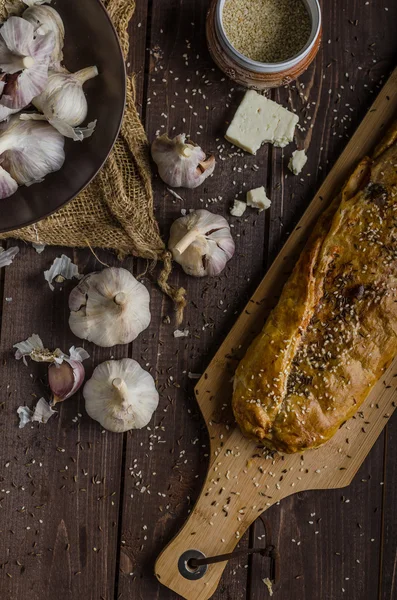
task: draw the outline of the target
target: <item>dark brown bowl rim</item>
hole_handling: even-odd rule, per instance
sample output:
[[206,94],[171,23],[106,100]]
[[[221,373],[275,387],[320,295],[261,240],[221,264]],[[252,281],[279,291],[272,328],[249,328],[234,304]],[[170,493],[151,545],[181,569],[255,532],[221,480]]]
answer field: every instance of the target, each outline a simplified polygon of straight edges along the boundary
[[73,195],[62,203],[56,208],[47,212],[44,212],[40,217],[29,220],[20,225],[11,228],[2,228],[0,224],[0,233],[6,233],[15,231],[39,222],[55,213],[69,203],[89,185],[98,174],[104,165],[110,154],[116,142],[120,132],[126,106],[126,77],[127,77],[124,57],[118,35],[113,23],[107,11],[100,0],[95,0],[100,6],[103,11],[112,30],[116,40],[120,55],[121,62],[123,66],[123,96],[124,100],[121,108],[119,122],[116,133],[113,140],[110,145],[109,149],[102,162],[93,174],[84,185],[80,186]]

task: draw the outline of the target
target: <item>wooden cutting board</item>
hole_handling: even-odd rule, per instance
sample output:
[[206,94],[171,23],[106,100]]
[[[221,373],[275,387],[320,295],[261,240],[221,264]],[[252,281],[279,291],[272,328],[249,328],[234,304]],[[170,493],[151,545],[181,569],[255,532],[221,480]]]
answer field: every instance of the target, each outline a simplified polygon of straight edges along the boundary
[[207,556],[211,556],[232,552],[245,531],[262,512],[285,497],[304,490],[338,488],[348,486],[394,411],[397,398],[397,358],[370,394],[358,413],[344,425],[332,439],[319,449],[293,455],[271,455],[242,436],[231,415],[232,378],[235,368],[253,338],[259,333],[285,282],[317,218],[340,189],[358,161],[372,150],[397,114],[397,68],[387,82],[285,245],[198,383],[195,390],[197,399],[208,428],[210,439],[210,466],[201,494],[189,518],[182,529],[157,558],[155,573],[159,581],[187,600],[207,600],[215,591],[227,562],[211,565],[201,578],[190,580],[180,574],[178,560],[188,549],[198,550]]

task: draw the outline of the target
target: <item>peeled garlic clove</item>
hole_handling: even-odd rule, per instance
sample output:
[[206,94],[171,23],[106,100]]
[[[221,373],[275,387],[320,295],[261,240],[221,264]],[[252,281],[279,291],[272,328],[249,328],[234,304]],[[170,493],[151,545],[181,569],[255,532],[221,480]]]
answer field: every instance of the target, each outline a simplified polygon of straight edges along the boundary
[[2,166],[19,185],[29,185],[42,180],[48,174],[61,168],[65,160],[64,145],[64,137],[48,123],[39,121],[23,121],[16,115],[10,118],[8,122],[0,123],[0,157]]
[[13,109],[26,107],[33,98],[42,92],[47,82],[49,61],[55,45],[55,39],[52,32],[42,35],[36,35],[32,24],[19,17],[10,17],[0,29],[0,67],[7,75],[2,95],[0,99],[0,104]]
[[[88,111],[87,100],[83,90],[83,84],[98,75],[98,70],[96,66],[91,66],[74,73],[62,72],[50,72],[48,79],[47,84],[42,93],[33,99],[33,103],[36,108],[43,113],[47,120],[66,137],[70,137],[74,139],[77,134],[78,141],[84,137],[89,137],[88,132],[83,136],[84,130],[82,127],[80,136],[72,129],[79,125],[86,119]],[[95,125],[91,124],[91,135]]]
[[226,265],[227,261],[231,259],[235,250],[235,245],[231,234],[229,225],[225,218],[205,210],[196,210],[188,215],[178,218],[171,227],[168,246],[172,253],[175,261],[179,263],[187,274],[197,277],[202,277],[207,275],[214,276],[222,272]]
[[151,318],[149,305],[150,301],[149,293],[143,284],[137,281],[128,270],[120,268],[107,268],[100,272],[91,274],[85,277],[70,294],[69,301],[70,314],[69,325],[72,331],[76,336],[93,342],[99,346],[106,347],[129,343],[137,337],[139,333],[148,327]]
[[63,51],[65,31],[63,22],[58,12],[53,8],[47,5],[41,6],[36,3],[28,7],[23,13],[21,17],[33,25],[35,33],[39,35],[43,35],[50,32],[53,34],[55,42],[54,48],[50,57],[50,67],[58,70],[62,69],[61,64],[63,57]]
[[123,432],[133,429],[141,429],[148,424],[159,402],[159,396],[152,376],[146,371],[134,360],[126,358],[121,360],[110,360],[99,365],[94,371],[92,377],[85,385],[83,391],[86,409],[89,416],[100,423],[105,429],[115,432]]
[[178,187],[195,188],[202,184],[204,180],[213,173],[215,166],[215,156],[210,156],[207,160],[205,152],[200,147],[186,141],[186,134],[180,134],[172,140],[165,134],[153,140],[151,148],[152,158],[157,165],[160,177],[166,184],[172,187]]

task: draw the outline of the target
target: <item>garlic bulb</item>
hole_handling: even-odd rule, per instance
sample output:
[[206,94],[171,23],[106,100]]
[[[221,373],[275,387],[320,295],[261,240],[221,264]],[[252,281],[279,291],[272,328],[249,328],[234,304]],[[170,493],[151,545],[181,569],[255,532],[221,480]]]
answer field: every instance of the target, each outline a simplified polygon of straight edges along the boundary
[[[80,141],[85,137],[89,137],[88,130],[81,129],[78,133],[73,129],[82,123],[86,118],[88,111],[87,100],[83,90],[83,84],[98,75],[98,70],[96,66],[92,66],[83,69],[75,73],[68,73],[50,72],[46,86],[43,92],[33,99],[33,103],[36,108],[43,113],[48,122],[65,136]],[[89,134],[93,134],[93,127],[90,128]]]
[[168,246],[172,253],[175,261],[179,263],[187,274],[197,277],[202,277],[208,275],[213,276],[217,275],[225,268],[227,261],[231,259],[235,250],[235,245],[231,234],[229,225],[225,218],[202,209],[193,212],[176,220],[171,227]]
[[159,396],[152,376],[146,371],[133,359],[125,358],[121,360],[109,360],[99,365],[94,371],[92,377],[85,385],[83,391],[86,410],[89,416],[100,423],[105,429],[115,432],[123,432],[133,429],[141,429],[147,425],[158,405]]
[[0,104],[13,109],[26,107],[33,98],[42,92],[47,82],[49,60],[54,48],[55,42],[54,34],[50,31],[44,35],[36,35],[32,24],[19,17],[10,17],[3,25],[0,30],[0,69],[9,75],[2,81],[3,87],[3,93],[0,99]]
[[87,275],[72,291],[69,298],[69,307],[71,311],[69,325],[72,331],[77,337],[91,341],[101,347],[109,347],[119,344],[131,343],[149,324],[151,316],[149,306],[150,299],[149,294],[145,286],[136,280],[130,272],[122,268],[107,268],[102,271]]
[[172,140],[165,134],[153,140],[151,148],[152,158],[157,165],[160,177],[166,184],[172,187],[177,187],[196,188],[208,177],[213,173],[215,166],[215,156],[210,156],[207,160],[205,152],[200,147],[186,141],[186,134],[180,134]]
[[[16,114],[9,121],[0,123],[0,160],[2,166],[19,185],[28,185],[41,181],[48,174],[61,168],[65,160],[64,147],[64,139],[62,135],[46,122],[20,120]],[[0,188],[4,188],[5,177],[0,176],[1,181]],[[1,194],[2,198],[7,196]],[[4,193],[8,190],[4,189]]]
[[43,35],[49,32],[53,34],[55,42],[54,48],[51,55],[49,64],[50,68],[59,70],[62,69],[61,64],[63,57],[63,51],[65,31],[63,22],[58,12],[53,8],[47,5],[39,5],[35,4],[26,9],[22,14],[22,18],[30,22],[33,26],[36,34]]

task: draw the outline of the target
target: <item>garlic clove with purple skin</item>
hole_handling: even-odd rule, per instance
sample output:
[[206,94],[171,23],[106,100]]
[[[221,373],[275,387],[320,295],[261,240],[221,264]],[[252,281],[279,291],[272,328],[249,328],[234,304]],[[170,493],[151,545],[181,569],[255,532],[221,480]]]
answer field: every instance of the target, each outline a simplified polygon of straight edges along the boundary
[[52,406],[67,399],[76,393],[83,383],[85,378],[85,370],[83,365],[81,362],[72,360],[65,358],[63,362],[59,365],[55,363],[50,365],[48,369],[48,381],[52,394]]
[[197,277],[210,276],[215,276],[222,272],[228,262],[234,254],[235,246],[227,220],[223,217],[212,213],[204,209],[200,209],[176,220],[171,227],[168,246],[172,253],[175,261],[179,263],[187,274]]
[[178,187],[195,188],[202,184],[204,180],[213,173],[215,166],[215,157],[211,155],[208,159],[205,153],[199,146],[186,141],[186,134],[181,134],[172,139],[165,134],[156,138],[153,142],[151,148],[152,157],[158,168],[159,175],[164,182],[171,187]]
[[37,334],[34,334],[27,339],[14,345],[16,349],[15,357],[18,361],[22,358],[26,366],[27,365],[26,358],[28,357],[37,362],[43,362],[50,363],[48,370],[48,382],[53,395],[52,401],[52,405],[65,400],[75,394],[84,382],[85,374],[85,370],[82,362],[90,357],[87,351],[80,347],[76,348],[72,346],[69,351],[69,355],[65,355],[59,348],[53,351],[46,349],[41,339]]
[[53,395],[52,400],[52,405],[62,402],[75,394],[83,384],[85,377],[85,370],[82,361],[89,358],[89,354],[82,348],[75,348],[74,346],[69,349],[69,356],[63,355],[61,364],[55,363],[49,365],[48,372],[48,382]]

